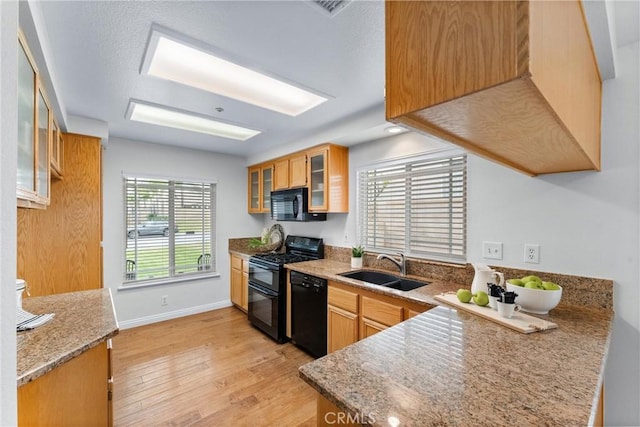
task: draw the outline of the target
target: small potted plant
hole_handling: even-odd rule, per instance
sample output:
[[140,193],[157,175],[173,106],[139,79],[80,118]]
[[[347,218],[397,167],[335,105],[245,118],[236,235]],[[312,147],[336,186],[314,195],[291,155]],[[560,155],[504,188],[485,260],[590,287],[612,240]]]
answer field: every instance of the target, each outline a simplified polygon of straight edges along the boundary
[[363,261],[364,249],[362,245],[358,245],[353,247],[352,248],[351,267],[354,268],[362,268],[363,266]]

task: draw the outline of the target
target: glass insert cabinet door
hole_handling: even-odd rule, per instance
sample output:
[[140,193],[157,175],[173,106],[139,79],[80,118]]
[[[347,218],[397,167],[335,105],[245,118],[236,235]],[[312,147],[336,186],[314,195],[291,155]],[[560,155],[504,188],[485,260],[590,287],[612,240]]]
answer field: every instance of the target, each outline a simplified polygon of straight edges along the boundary
[[272,181],[273,167],[266,167],[262,169],[262,212],[270,212],[270,194],[272,190]]
[[36,172],[37,192],[39,198],[49,200],[49,166],[50,162],[49,155],[49,146],[50,148],[49,133],[50,124],[49,109],[44,94],[39,89],[37,101],[37,119],[38,123],[37,134],[37,155],[38,159]]
[[249,170],[249,212],[260,212],[260,171],[258,168]]
[[22,44],[20,42],[18,56],[18,144],[17,179],[17,187],[28,192],[35,193],[35,121],[35,96],[36,74],[26,53]]
[[327,163],[327,150],[324,149],[318,152],[309,154],[310,164],[309,174],[310,178],[310,197],[309,204],[310,209],[322,209],[326,210],[328,205],[326,196],[327,188],[327,173],[326,169]]

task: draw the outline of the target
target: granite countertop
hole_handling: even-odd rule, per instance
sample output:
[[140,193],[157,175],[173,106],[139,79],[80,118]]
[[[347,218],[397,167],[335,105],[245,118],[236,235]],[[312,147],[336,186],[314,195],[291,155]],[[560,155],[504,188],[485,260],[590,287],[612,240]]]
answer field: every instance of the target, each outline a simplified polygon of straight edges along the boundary
[[[561,304],[547,315],[539,316],[558,324],[558,329],[530,334],[523,334],[477,316],[442,305],[336,352],[301,367],[300,376],[326,398],[340,408],[358,417],[360,421],[374,425],[541,425],[588,425],[594,421],[612,329],[613,311],[599,308]],[[464,286],[436,281],[425,287],[409,292],[390,290],[335,275],[350,270],[349,264],[328,260],[291,264],[287,268],[387,294],[400,293],[403,299],[439,305],[432,296]]]
[[55,313],[55,317],[49,322],[32,330],[19,332],[17,336],[17,385],[21,386],[40,377],[60,365],[118,334],[118,326],[110,290],[106,289],[92,290],[25,298],[22,305],[25,310],[35,314]]

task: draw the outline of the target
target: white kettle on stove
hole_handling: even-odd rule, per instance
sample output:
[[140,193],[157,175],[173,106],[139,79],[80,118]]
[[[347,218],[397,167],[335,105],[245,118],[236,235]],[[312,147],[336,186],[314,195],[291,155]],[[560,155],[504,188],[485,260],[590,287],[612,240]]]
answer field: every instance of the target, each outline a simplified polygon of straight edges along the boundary
[[475,273],[471,288],[472,295],[479,291],[483,291],[488,293],[488,288],[487,283],[494,283],[503,286],[504,284],[504,274],[500,272],[494,270],[486,264],[476,263],[472,263],[473,268],[474,266]]

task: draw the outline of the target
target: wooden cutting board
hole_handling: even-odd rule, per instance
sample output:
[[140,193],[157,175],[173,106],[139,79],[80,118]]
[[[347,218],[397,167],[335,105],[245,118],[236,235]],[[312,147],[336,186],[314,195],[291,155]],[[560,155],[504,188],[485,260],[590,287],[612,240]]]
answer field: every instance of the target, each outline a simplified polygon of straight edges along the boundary
[[483,307],[475,304],[471,301],[470,303],[464,303],[460,302],[455,294],[443,294],[433,297],[438,301],[445,303],[456,308],[482,317],[523,333],[528,333],[557,328],[557,324],[520,312],[514,312],[511,319],[500,316],[498,312],[487,305]]

